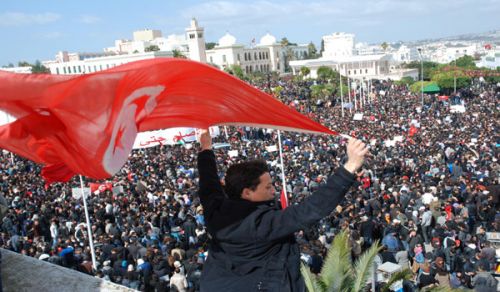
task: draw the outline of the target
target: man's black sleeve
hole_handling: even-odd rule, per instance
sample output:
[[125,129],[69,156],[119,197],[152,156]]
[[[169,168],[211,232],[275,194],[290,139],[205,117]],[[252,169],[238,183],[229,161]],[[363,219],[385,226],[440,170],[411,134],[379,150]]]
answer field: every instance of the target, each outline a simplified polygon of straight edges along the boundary
[[212,212],[222,201],[225,197],[217,172],[217,168],[216,164],[215,155],[212,150],[203,150],[198,155],[199,186],[199,193],[200,199],[204,209],[204,213],[206,217],[209,217]]
[[272,240],[281,238],[299,230],[304,229],[330,214],[341,201],[355,180],[355,176],[342,167],[340,167],[333,176],[329,177],[326,185],[321,186],[318,190],[299,204],[290,206],[284,210],[268,210],[253,213],[255,225],[254,227],[257,235],[257,239],[266,240]]

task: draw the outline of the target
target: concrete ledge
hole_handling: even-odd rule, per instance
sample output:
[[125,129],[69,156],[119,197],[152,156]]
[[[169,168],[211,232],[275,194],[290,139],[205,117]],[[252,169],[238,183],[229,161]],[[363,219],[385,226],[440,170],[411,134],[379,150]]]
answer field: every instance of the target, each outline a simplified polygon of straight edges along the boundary
[[86,274],[82,273],[33,258],[21,255],[8,250],[0,249],[2,254],[1,273],[4,292],[22,292],[35,291],[39,292],[48,291],[56,291],[60,292],[67,291],[75,292],[104,291],[135,291],[135,290],[93,277]]

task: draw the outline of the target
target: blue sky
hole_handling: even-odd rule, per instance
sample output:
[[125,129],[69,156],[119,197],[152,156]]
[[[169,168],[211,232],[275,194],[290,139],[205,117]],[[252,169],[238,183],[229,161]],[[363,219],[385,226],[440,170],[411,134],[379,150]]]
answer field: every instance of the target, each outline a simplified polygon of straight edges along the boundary
[[448,36],[465,33],[478,33],[500,28],[500,0],[392,0],[280,1],[235,1],[155,0],[139,1],[119,0],[84,1],[40,0],[0,0],[0,66],[24,60],[28,61],[53,59],[59,50],[94,52],[113,45],[115,39],[131,39],[133,30],[149,28],[162,30],[164,36],[183,33],[191,18],[195,16],[205,29],[206,41],[216,41],[227,31],[237,38],[238,43],[248,44],[254,36],[257,40],[268,31],[279,39],[286,36],[291,42],[304,43],[312,41],[318,45],[323,35],[341,31],[356,34],[356,41],[368,42],[405,41]]

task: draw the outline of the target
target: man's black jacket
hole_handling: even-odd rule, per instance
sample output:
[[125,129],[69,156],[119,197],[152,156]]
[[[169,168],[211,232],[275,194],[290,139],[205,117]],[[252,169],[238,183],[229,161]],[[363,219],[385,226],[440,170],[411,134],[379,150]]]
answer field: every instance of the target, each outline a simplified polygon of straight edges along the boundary
[[304,229],[330,214],[343,198],[345,194],[355,180],[354,176],[342,167],[337,170],[336,174],[329,178],[326,185],[321,186],[316,192],[297,205],[293,205],[283,210],[273,201],[261,202],[252,202],[244,200],[233,200],[226,197],[217,174],[215,155],[210,149],[198,153],[198,168],[200,177],[199,188],[199,196],[204,209],[204,214],[208,230],[212,238],[207,260],[204,266],[201,281],[201,291],[256,291],[260,290],[271,291],[305,291],[305,285],[300,273],[300,251],[294,237],[294,232]]

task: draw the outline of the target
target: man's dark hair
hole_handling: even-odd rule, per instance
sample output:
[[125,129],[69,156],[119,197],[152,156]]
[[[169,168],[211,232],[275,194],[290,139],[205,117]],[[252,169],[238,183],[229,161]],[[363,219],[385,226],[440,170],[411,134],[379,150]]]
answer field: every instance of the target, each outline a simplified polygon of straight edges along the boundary
[[242,192],[244,188],[248,188],[254,191],[260,182],[260,176],[269,171],[266,162],[262,160],[255,160],[241,163],[230,166],[226,173],[225,180],[225,191],[230,199],[240,199]]

